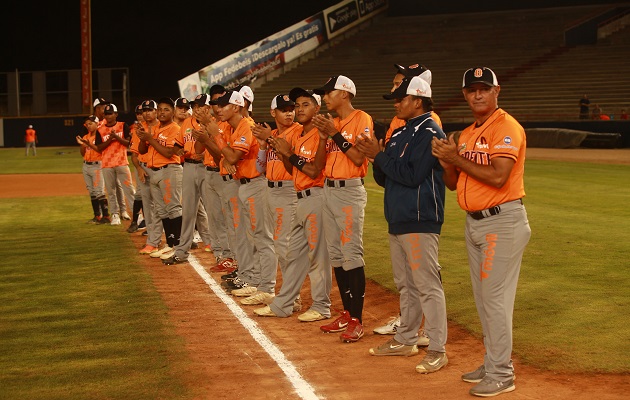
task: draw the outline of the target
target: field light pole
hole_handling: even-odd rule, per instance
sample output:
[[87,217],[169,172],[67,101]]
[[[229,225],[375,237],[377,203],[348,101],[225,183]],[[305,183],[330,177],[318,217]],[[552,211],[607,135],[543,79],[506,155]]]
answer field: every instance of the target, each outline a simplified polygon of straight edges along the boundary
[[82,93],[82,107],[83,113],[88,114],[91,112],[92,106],[92,63],[91,40],[91,0],[80,0],[81,36],[81,59],[82,73],[81,77],[82,83],[81,87]]

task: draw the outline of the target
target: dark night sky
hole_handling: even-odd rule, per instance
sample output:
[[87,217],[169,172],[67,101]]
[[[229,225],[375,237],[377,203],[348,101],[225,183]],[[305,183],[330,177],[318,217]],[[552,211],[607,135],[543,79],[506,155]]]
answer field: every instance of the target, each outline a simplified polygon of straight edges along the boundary
[[[130,67],[131,94],[135,97],[179,96],[177,85],[178,80],[255,42],[341,1],[333,0],[300,1],[292,0],[261,0],[249,1],[237,0],[180,2],[176,1],[92,0],[92,51],[94,68]],[[3,22],[0,26],[0,72],[53,70],[58,69],[80,69],[80,0],[63,0],[58,2],[14,1],[4,4]],[[526,7],[531,8],[578,4],[598,3],[592,0],[562,0],[551,2],[544,0],[515,1],[511,2],[497,1],[390,0],[390,12],[397,9],[404,14],[464,12]]]

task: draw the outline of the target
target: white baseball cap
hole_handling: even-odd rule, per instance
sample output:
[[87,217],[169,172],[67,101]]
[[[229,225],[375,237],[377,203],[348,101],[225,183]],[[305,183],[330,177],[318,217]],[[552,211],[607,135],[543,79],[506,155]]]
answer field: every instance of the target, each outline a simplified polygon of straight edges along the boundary
[[209,101],[209,104],[214,105],[225,106],[229,104],[232,104],[243,107],[245,106],[244,97],[238,92],[230,90],[226,92],[220,97],[214,100]]
[[321,95],[334,90],[343,90],[351,93],[356,96],[356,88],[354,82],[347,77],[342,75],[337,75],[339,76],[334,76],[329,79],[324,86],[313,90],[315,94]]
[[388,95],[384,95],[383,98],[387,100],[397,99],[401,99],[409,95],[421,97],[426,97],[430,98],[432,95],[432,91],[430,85],[423,79],[419,76],[415,76],[411,78],[404,78],[401,84],[398,88]]

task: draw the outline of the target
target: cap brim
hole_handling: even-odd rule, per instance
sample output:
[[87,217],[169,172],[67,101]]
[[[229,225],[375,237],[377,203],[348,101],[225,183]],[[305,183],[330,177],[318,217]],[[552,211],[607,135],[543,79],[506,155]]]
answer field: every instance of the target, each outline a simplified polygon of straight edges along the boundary
[[477,81],[468,82],[464,88],[469,87],[474,84],[479,83],[481,83],[491,87],[493,87],[497,86],[490,82],[482,80],[475,80]]
[[306,90],[302,88],[293,88],[289,93],[289,99],[294,102],[300,97],[312,97],[311,93],[310,93]]

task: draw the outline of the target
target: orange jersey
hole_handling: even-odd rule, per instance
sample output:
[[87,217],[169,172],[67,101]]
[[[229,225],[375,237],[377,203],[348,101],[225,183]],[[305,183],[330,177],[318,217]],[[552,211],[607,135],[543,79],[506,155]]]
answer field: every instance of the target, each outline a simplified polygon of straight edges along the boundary
[[36,140],[36,132],[34,129],[30,128],[25,130],[25,141],[28,143],[35,142]]
[[[267,154],[266,175],[269,180],[274,181],[291,180],[292,176],[286,170],[283,163],[277,155],[274,149],[268,146]],[[293,139],[302,132],[302,125],[296,122],[289,126],[280,136],[277,129],[272,131],[272,136],[284,138],[289,144],[293,144]]]
[[[117,141],[113,141],[101,152],[102,160],[102,168],[108,168],[128,165],[127,152],[127,147]],[[122,138],[125,138],[125,124],[122,122],[117,122],[112,126],[102,125],[97,129],[103,142],[107,141],[112,133]],[[99,143],[98,139],[95,143]]]
[[[319,134],[317,128],[313,128],[311,131],[307,132],[302,131],[293,136],[293,140],[291,143],[295,150],[295,154],[304,158],[307,162],[311,162],[314,158],[318,148],[319,142]],[[322,173],[314,180],[294,167],[292,171],[293,178],[296,191],[301,191],[313,187],[323,187],[325,177]]]
[[[401,119],[395,116],[390,123],[390,125],[386,134],[385,141],[383,142],[387,143],[391,137],[391,136],[395,130],[406,125],[406,121]],[[442,127],[441,118],[433,111],[431,113],[431,117],[437,124],[441,129]]]
[[[362,177],[366,176],[368,162],[367,158],[361,166],[357,166],[343,153],[332,139],[328,139],[326,146],[326,163],[324,171],[324,177],[331,179],[348,179]],[[358,136],[362,134],[367,134],[373,137],[373,122],[371,116],[363,111],[356,110],[343,120],[340,120],[338,116],[334,120],[335,126],[345,139],[353,145],[356,141]]]
[[[103,156],[99,152],[94,150],[90,147],[86,145],[85,153],[83,157],[84,161],[90,162],[101,161]],[[96,133],[92,134],[88,133],[81,138],[92,144],[95,144],[96,137]]]
[[502,188],[496,188],[480,182],[461,171],[457,183],[457,190],[458,202],[461,208],[467,211],[477,211],[493,207],[503,203],[519,199],[525,196],[523,179],[526,147],[526,137],[524,129],[515,119],[499,107],[479,128],[474,123],[462,131],[458,141],[458,150],[460,155],[477,164],[489,165],[495,157],[506,157],[516,161],[507,181]]
[[[227,145],[231,145],[231,138],[233,131],[233,129],[229,123],[225,121],[218,121],[217,123],[219,127],[223,139]],[[212,167],[216,167],[216,164],[211,154],[207,150],[204,157],[204,164]],[[228,173],[223,166],[223,163],[221,163],[220,168],[220,175],[227,175]],[[221,155],[221,159],[224,159],[223,155]]]
[[180,142],[182,142],[185,153],[183,157],[186,159],[195,157],[195,153],[194,146],[196,141],[193,137],[192,132],[194,130],[200,130],[201,126],[195,118],[191,116],[185,119],[180,126]]
[[[147,163],[149,159],[149,154],[148,152],[144,154],[140,154],[138,149],[140,141],[137,135],[135,125],[131,126],[131,130],[130,151],[138,155],[138,161],[142,163]],[[146,122],[142,122],[143,128],[149,132],[149,128]]]
[[[174,147],[176,144],[183,148],[183,144],[180,140],[180,127],[175,123],[173,122],[163,127],[159,125],[153,127],[152,137],[164,147]],[[174,154],[171,158],[167,158],[160,154],[154,147],[149,145],[148,153],[149,155],[147,163],[148,167],[158,168],[168,164],[181,164],[180,156]]]
[[236,165],[237,167],[236,178],[254,178],[260,176],[261,174],[256,168],[259,145],[251,130],[251,129],[255,122],[250,118],[243,118],[238,125],[232,134],[231,141],[231,147],[235,150],[239,150],[244,153]]

